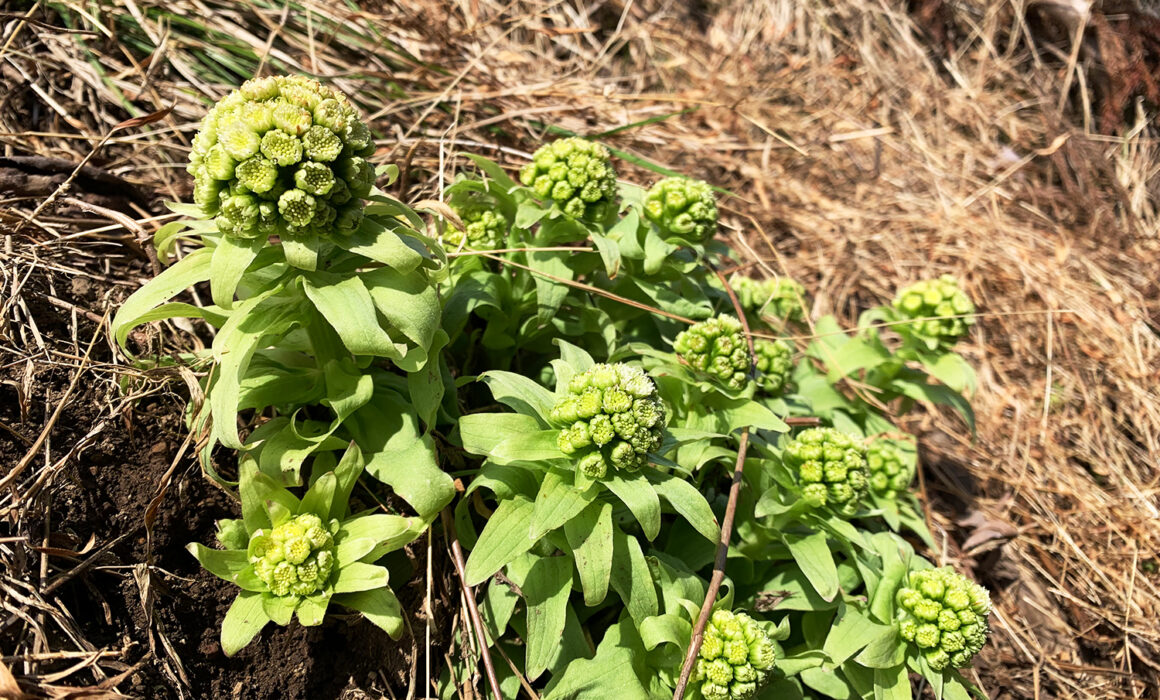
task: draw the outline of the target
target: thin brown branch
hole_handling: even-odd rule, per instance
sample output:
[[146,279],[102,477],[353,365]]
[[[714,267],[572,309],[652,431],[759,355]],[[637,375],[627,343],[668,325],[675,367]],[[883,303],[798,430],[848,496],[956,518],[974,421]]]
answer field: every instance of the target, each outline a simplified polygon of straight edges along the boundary
[[473,589],[467,584],[464,571],[465,567],[463,553],[456,532],[453,520],[448,510],[444,509],[441,513],[441,517],[445,532],[449,542],[457,575],[461,584],[468,609],[470,621],[479,644],[481,657],[490,689],[494,700],[503,700],[494,666],[491,658],[485,630],[474,595]]
[[[561,277],[537,270],[529,266],[518,263],[487,253],[479,252],[481,256],[527,271],[533,274],[558,283],[602,296],[626,305],[691,325],[696,324],[694,320],[656,308],[640,302],[620,296],[594,286]],[[752,340],[750,342],[752,351]]]

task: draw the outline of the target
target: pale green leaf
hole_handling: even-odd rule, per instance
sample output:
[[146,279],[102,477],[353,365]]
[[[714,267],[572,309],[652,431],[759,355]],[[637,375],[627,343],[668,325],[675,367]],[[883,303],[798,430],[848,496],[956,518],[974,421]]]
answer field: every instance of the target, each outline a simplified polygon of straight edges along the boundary
[[870,643],[890,632],[892,627],[875,623],[852,607],[846,607],[827,636],[823,648],[835,665],[840,665],[860,651]]
[[260,592],[267,590],[267,586],[254,576],[245,550],[218,550],[206,547],[198,543],[190,543],[186,548],[199,562],[208,571],[221,579],[231,582],[245,590]]
[[371,218],[366,217],[356,231],[345,237],[336,237],[335,242],[339,247],[354,253],[384,264],[401,273],[409,273],[418,268],[424,260],[424,256],[406,243],[397,233]]
[[264,595],[262,599],[262,607],[269,620],[282,627],[288,625],[292,619],[295,611],[302,599],[297,596],[286,596]]
[[653,577],[636,538],[627,535],[616,526],[613,531],[614,554],[610,583],[624,602],[633,620],[639,625],[647,618],[656,615],[658,611],[658,604]]
[[529,378],[511,372],[497,371],[490,371],[480,375],[479,379],[487,384],[496,400],[508,406],[520,414],[537,418],[545,429],[549,426],[547,419],[556,401],[554,394]]

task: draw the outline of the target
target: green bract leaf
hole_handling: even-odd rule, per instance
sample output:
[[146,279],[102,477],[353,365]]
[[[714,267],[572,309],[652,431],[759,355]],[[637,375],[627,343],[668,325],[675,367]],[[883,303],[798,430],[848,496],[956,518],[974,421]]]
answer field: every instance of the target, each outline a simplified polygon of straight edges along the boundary
[[227,656],[231,656],[247,645],[270,620],[263,609],[261,592],[241,591],[230,607],[222,623],[221,638],[222,649]]
[[613,535],[612,504],[605,502],[597,502],[589,505],[575,517],[564,523],[565,535],[573,553],[586,605],[591,606],[598,605],[605,599],[610,581],[613,553]]
[[266,586],[253,575],[252,568],[247,558],[245,550],[217,550],[209,548],[197,543],[187,544],[187,550],[212,574],[232,583],[247,591],[261,592],[267,590]]
[[806,535],[785,533],[782,538],[794,559],[819,595],[825,600],[832,600],[839,590],[838,573],[824,533],[815,533]]
[[353,562],[341,567],[334,581],[334,594],[351,593],[387,587],[389,580],[389,571],[383,567],[360,562]]
[[538,559],[529,572],[523,586],[528,612],[527,656],[526,671],[528,678],[534,680],[549,666],[560,650],[560,641],[564,631],[567,601],[572,582],[571,563],[566,557],[547,557]]
[[427,518],[437,513],[452,500],[455,490],[451,477],[439,468],[432,438],[420,432],[417,417],[400,396],[389,391],[379,391],[371,402],[354,413],[346,425],[361,448],[366,461],[366,472],[388,485],[411,505],[420,517]]
[[548,428],[548,423],[543,418],[549,415],[556,401],[556,397],[545,388],[528,378],[509,372],[491,371],[480,375],[479,379],[487,384],[496,400],[508,406],[520,414],[541,419],[541,427]]
[[519,496],[502,501],[492,515],[471,552],[465,566],[465,577],[468,586],[478,585],[521,554],[528,551],[535,543],[528,535],[534,510],[534,503]]
[[207,248],[200,248],[176,263],[131,295],[119,309],[111,324],[111,330],[118,343],[123,349],[130,330],[148,320],[158,320],[158,318],[148,318],[148,314],[160,305],[187,288],[209,279],[213,249]]
[[331,601],[362,613],[368,620],[388,633],[392,639],[399,639],[402,635],[404,628],[404,623],[401,607],[395,594],[387,587],[353,593],[336,594]]
[[645,476],[651,482],[656,493],[665,500],[700,533],[714,543],[720,539],[720,527],[710,506],[703,495],[693,486],[677,476],[656,471],[648,471]]
[[603,482],[629,509],[640,524],[646,537],[651,541],[655,539],[660,529],[660,506],[657,492],[646,477],[639,472],[631,474],[616,472],[606,477]]
[[257,256],[259,252],[266,244],[266,240],[262,238],[247,239],[230,236],[222,236],[213,252],[210,267],[210,279],[211,295],[215,304],[224,309],[231,309],[235,292],[244,273]]
[[627,535],[616,526],[613,530],[614,551],[611,584],[623,601],[634,621],[639,625],[646,618],[657,615],[658,609],[657,597],[651,572],[636,539]]
[[533,540],[538,540],[548,533],[560,527],[577,515],[596,497],[596,488],[580,491],[573,487],[571,473],[558,469],[552,469],[546,473],[535,501],[529,536]]
[[374,302],[363,280],[356,276],[341,276],[333,273],[315,272],[304,279],[304,289],[311,302],[338,334],[346,348],[355,355],[368,355],[401,359],[407,348],[392,340],[379,321]]

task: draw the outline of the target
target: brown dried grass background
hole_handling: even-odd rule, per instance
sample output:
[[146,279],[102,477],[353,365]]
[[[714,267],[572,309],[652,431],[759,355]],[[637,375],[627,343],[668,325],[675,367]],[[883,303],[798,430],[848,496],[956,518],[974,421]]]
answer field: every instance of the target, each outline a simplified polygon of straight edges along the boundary
[[[331,81],[353,97],[381,135],[378,160],[403,165],[406,198],[431,197],[454,171],[456,150],[475,149],[514,166],[546,136],[545,124],[596,136],[617,148],[731,190],[724,208],[730,241],[767,274],[790,274],[814,292],[814,313],[834,313],[851,324],[860,308],[889,299],[901,284],[948,272],[961,278],[985,315],[962,350],[979,371],[977,440],[951,415],[927,414],[907,422],[922,437],[925,483],[942,558],[964,565],[995,590],[994,641],[981,656],[975,679],[994,698],[1147,698],[1160,694],[1160,496],[1160,300],[1160,184],[1156,130],[1146,109],[1149,84],[1111,59],[1140,61],[1155,33],[1133,43],[1123,15],[1094,14],[1085,21],[1084,40],[1074,52],[1066,10],[1083,2],[989,2],[790,0],[743,2],[426,0],[340,9],[313,1],[290,8],[199,0],[56,3],[88,16],[79,35],[62,32],[54,14],[34,5],[30,24],[2,15],[0,74],[9,90],[0,99],[0,139],[6,157],[35,154],[77,163],[122,119],[173,106],[163,121],[116,134],[89,163],[160,199],[189,198],[190,183],[182,168],[189,141],[207,102],[230,89],[198,63],[218,50],[153,9],[192,19],[253,47],[263,71],[302,70]],[[3,333],[16,362],[36,354],[18,281],[48,266],[71,265],[133,289],[144,279],[119,262],[133,258],[137,233],[63,201],[27,221],[55,183],[44,192],[3,194],[0,226],[6,226]],[[161,208],[122,202],[108,204],[155,230]],[[119,42],[128,25],[153,53]],[[655,175],[626,162],[623,175],[649,182]]]

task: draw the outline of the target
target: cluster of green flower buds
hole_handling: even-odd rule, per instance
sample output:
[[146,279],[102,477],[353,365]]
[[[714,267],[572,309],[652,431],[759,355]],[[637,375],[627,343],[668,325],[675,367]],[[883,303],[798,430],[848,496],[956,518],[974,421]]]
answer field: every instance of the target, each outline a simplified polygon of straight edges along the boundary
[[758,380],[760,388],[773,395],[777,395],[783,392],[788,382],[793,366],[792,360],[793,349],[789,344],[782,340],[773,341],[765,339],[755,339],[754,348],[756,360],[755,366],[758,371]]
[[987,590],[948,567],[911,571],[909,579],[896,593],[897,614],[901,636],[916,645],[933,669],[940,671],[948,667],[961,668],[969,665],[972,658],[985,644],[989,635],[988,619],[992,606]]
[[949,348],[968,333],[975,320],[971,315],[975,313],[974,305],[952,276],[943,275],[939,279],[920,281],[901,290],[892,305],[903,319],[922,319],[896,327],[900,334],[908,335],[926,344],[930,349]]
[[[307,596],[323,588],[329,578],[335,563],[333,534],[317,515],[306,513],[297,516],[267,531],[257,530],[250,539],[247,554],[256,574],[269,588],[270,592],[277,596]],[[337,520],[331,524],[337,528]]]
[[801,322],[805,319],[802,304],[804,296],[804,287],[793,279],[787,277],[765,280],[758,280],[747,277],[736,277],[730,282],[743,308],[752,313],[794,322]]
[[868,466],[870,487],[876,494],[890,498],[907,491],[914,476],[913,470],[907,464],[900,449],[899,441],[884,437],[877,437],[870,441],[865,452]]
[[772,639],[758,623],[746,614],[719,610],[714,612],[706,628],[692,680],[701,683],[700,690],[705,700],[744,700],[755,696],[775,662],[775,647]]
[[501,247],[506,239],[510,226],[510,221],[496,203],[487,201],[485,197],[472,197],[464,201],[453,201],[449,204],[463,222],[465,231],[451,225],[443,235],[444,244],[450,249],[465,247],[477,250],[491,250]]
[[550,414],[551,422],[562,428],[558,437],[558,446],[565,454],[578,459],[578,468],[588,477],[598,479],[605,477],[611,468],[635,471],[647,465],[649,453],[659,448],[663,439],[665,412],[652,379],[640,369],[624,364],[596,364],[586,371],[572,377],[568,384],[568,394],[557,402]]
[[690,243],[701,243],[713,237],[717,231],[718,211],[714,194],[707,182],[681,177],[668,177],[657,182],[646,194],[643,207],[645,216],[659,227],[664,234],[680,238]]
[[712,376],[726,386],[735,390],[743,389],[749,380],[752,363],[741,323],[733,316],[721,315],[694,325],[678,334],[674,343],[674,349],[679,358],[694,369]]
[[612,165],[609,152],[604,146],[576,137],[569,137],[544,145],[533,154],[533,160],[521,170],[520,179],[525,186],[532,188],[539,198],[555,202],[563,212],[575,218],[595,222],[603,221],[613,213],[617,199],[616,173]]
[[803,431],[787,444],[783,451],[783,462],[796,473],[801,487],[802,497],[811,507],[819,508],[829,505],[843,515],[851,515],[857,511],[861,499],[867,489],[866,464],[863,447],[858,440],[833,428],[811,428]]
[[213,216],[221,233],[248,238],[271,235],[320,234],[350,234],[362,221],[364,202],[374,183],[374,169],[365,158],[374,151],[371,134],[344,95],[302,75],[252,79],[223,99],[207,114],[192,146],[188,171],[195,177],[194,199],[207,216]]

